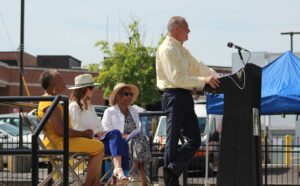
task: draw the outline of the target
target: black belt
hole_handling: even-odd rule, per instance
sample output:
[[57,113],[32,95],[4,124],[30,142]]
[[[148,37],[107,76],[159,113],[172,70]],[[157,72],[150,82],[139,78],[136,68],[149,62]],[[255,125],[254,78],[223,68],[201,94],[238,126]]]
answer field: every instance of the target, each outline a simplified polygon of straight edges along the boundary
[[193,92],[191,90],[179,88],[167,88],[163,90],[163,92],[174,93],[187,93],[191,94]]

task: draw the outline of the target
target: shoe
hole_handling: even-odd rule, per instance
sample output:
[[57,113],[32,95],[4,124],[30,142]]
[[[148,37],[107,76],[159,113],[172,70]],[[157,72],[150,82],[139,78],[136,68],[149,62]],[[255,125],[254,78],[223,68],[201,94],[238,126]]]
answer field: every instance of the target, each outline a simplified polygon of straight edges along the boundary
[[163,173],[165,186],[179,186],[178,176],[175,175],[172,171],[172,170],[166,167],[163,168]]
[[123,169],[120,166],[119,168],[115,168],[113,172],[112,180],[112,184],[114,185],[118,184],[116,185],[124,185],[128,183],[128,177],[124,175]]

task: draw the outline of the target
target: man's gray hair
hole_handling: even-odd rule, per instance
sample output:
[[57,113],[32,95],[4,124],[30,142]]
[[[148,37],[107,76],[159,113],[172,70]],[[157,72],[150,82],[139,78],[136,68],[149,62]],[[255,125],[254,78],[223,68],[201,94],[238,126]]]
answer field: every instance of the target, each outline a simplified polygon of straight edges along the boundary
[[173,31],[176,26],[180,26],[184,23],[186,23],[186,21],[184,17],[178,16],[174,16],[172,17],[171,17],[168,23],[167,28],[169,33]]

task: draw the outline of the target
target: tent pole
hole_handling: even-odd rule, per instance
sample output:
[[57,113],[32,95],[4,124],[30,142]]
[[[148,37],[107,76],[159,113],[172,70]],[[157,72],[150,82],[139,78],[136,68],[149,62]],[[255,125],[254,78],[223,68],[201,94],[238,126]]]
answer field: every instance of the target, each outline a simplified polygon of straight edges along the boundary
[[208,176],[209,168],[209,145],[210,131],[212,119],[211,115],[207,115],[206,125],[208,128],[207,127],[206,142],[206,151],[205,155],[206,153],[205,164],[205,186],[209,186],[210,185],[208,177],[209,175]]

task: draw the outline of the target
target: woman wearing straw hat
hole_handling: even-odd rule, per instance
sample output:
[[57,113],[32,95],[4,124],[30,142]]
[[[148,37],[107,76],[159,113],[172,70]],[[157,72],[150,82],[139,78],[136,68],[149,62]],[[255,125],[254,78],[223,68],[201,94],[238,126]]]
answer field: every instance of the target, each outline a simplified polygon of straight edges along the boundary
[[[84,186],[91,186],[89,185],[97,186],[101,185],[100,181],[101,165],[104,154],[104,147],[103,143],[98,140],[92,139],[94,133],[90,130],[85,130],[79,131],[72,128],[70,120],[69,124],[69,152],[83,152],[89,154],[90,158],[88,164],[87,171],[87,175],[85,181]],[[64,124],[63,117],[63,106],[59,103],[51,115],[45,127],[45,132],[47,135],[43,142],[48,150],[53,148],[49,140],[53,141],[58,149],[63,149],[63,128]],[[45,70],[40,76],[40,82],[42,87],[45,91],[44,96],[55,96],[63,93],[66,87],[63,79],[61,74],[55,70]],[[52,105],[52,101],[40,101],[38,107],[38,117],[43,118],[48,109]]]
[[[138,170],[140,173],[140,181],[142,182],[142,186],[147,186],[147,181],[145,173],[145,163],[151,161],[151,156],[150,149],[144,134],[141,131],[141,126],[138,113],[131,105],[137,98],[139,94],[139,90],[136,85],[131,84],[119,83],[115,85],[113,90],[109,98],[109,104],[112,106],[105,110],[102,121],[102,124],[105,130],[109,131],[117,129],[122,133],[122,137],[128,141],[129,145],[129,156],[134,168],[133,170]],[[134,173],[134,171],[131,172]]]
[[100,121],[97,117],[97,115],[94,108],[91,104],[91,99],[93,94],[93,90],[96,84],[94,82],[93,77],[89,74],[83,74],[75,77],[75,86],[68,88],[72,90],[70,99],[69,112],[71,117],[73,128],[77,130],[84,131],[82,130],[92,129],[95,136],[103,142],[105,147],[105,153],[113,157],[114,169],[114,176],[112,180],[113,184],[127,184],[128,178],[123,174],[123,169],[128,171],[129,167],[128,144],[126,140],[122,138],[122,136],[119,130],[112,130],[108,132],[104,131]]

